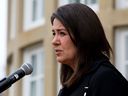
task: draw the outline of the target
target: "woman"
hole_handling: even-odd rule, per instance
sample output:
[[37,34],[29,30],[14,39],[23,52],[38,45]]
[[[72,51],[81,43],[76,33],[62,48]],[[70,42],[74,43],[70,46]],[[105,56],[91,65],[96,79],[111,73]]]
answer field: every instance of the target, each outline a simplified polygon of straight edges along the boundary
[[73,4],[68,4],[60,7],[52,14],[51,19],[52,28],[53,36],[52,44],[55,51],[57,61],[61,63],[61,72],[60,79],[62,86],[62,88],[59,93],[58,96],[128,96],[128,83],[127,81],[116,69],[109,61],[110,58],[111,48],[107,40],[102,26],[97,16],[90,8],[85,5],[78,3],[71,3]]

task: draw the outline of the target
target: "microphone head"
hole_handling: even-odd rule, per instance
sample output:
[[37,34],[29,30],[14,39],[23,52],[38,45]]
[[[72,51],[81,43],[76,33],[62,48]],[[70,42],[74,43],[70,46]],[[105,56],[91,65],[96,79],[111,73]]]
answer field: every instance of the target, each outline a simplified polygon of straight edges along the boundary
[[32,65],[28,63],[24,63],[21,67],[21,68],[25,73],[25,75],[28,75],[32,73],[33,69]]

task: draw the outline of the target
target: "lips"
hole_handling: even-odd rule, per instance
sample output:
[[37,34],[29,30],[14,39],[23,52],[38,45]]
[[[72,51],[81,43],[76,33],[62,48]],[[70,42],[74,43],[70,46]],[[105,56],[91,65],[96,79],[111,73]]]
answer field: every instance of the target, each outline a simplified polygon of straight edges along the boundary
[[58,49],[55,49],[55,54],[58,55],[62,53],[62,50]]

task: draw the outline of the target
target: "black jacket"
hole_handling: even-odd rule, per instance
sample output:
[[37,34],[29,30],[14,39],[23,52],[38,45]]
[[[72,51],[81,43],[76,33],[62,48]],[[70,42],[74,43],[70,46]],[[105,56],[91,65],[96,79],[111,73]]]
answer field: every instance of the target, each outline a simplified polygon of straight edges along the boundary
[[93,63],[93,67],[92,70],[81,79],[79,83],[74,86],[70,88],[65,88],[67,87],[62,88],[59,93],[58,96],[128,96],[128,82],[116,68],[111,64],[107,58],[104,58],[104,59],[96,61],[94,65]]

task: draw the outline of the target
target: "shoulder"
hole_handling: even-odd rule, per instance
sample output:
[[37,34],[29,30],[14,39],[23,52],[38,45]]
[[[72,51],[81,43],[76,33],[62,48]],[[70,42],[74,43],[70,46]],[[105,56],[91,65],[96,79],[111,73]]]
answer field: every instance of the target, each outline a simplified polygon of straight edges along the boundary
[[[94,72],[90,81],[89,88],[90,86],[90,90],[92,90],[94,94],[103,94],[103,96],[113,96],[111,95],[116,96],[123,96],[118,94],[122,94],[127,93],[128,95],[127,89],[128,91],[128,82],[118,70],[109,62],[108,62],[106,63],[105,63],[99,66],[99,68]],[[97,93],[98,92],[100,93]],[[106,94],[108,95],[105,95]]]
[[110,62],[106,62],[102,64],[98,67],[100,68],[96,68],[98,69],[94,72],[92,77],[93,81],[98,82],[100,83],[105,82],[105,84],[109,83],[110,84],[114,82],[117,83],[115,82],[120,83],[124,83],[128,81],[123,77],[123,75],[114,67],[115,66],[110,63]]
[[106,62],[102,64],[98,67],[100,68],[97,68],[97,69],[93,76],[92,77],[97,79],[100,80],[110,80],[108,79],[113,80],[117,80],[115,81],[123,79],[125,80],[125,79],[121,73],[116,69],[114,65],[113,66],[110,62]]

